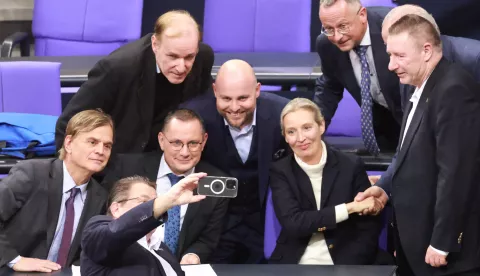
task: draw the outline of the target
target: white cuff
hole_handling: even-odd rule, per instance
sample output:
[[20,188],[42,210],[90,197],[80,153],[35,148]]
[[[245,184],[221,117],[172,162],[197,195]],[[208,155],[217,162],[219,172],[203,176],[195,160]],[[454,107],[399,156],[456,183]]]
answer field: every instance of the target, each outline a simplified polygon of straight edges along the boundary
[[431,248],[438,253],[445,256],[448,256],[449,252],[445,252],[437,249],[430,245]]
[[8,264],[9,267],[12,268],[13,268],[13,267],[22,257],[20,256],[18,256],[10,262]]
[[346,204],[341,204],[336,206],[335,207],[335,211],[336,223],[339,223],[344,221],[348,219],[349,217],[348,210],[346,206]]

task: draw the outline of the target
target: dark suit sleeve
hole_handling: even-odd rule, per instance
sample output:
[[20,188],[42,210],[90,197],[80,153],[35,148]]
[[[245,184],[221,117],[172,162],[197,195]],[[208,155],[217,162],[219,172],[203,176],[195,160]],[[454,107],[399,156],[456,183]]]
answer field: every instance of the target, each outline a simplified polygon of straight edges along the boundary
[[106,113],[110,113],[112,107],[115,99],[114,94],[118,87],[117,78],[114,74],[112,69],[106,60],[101,60],[92,68],[88,75],[88,80],[80,88],[69,102],[57,121],[55,137],[55,144],[58,151],[63,145],[66,128],[69,120],[77,113],[84,110],[100,108]]
[[391,191],[392,179],[394,170],[396,165],[396,161],[397,153],[395,153],[390,164],[387,169],[382,175],[375,185],[378,186],[383,189],[388,196],[390,196]]
[[[371,264],[374,262],[378,248],[378,239],[381,229],[381,216],[360,216],[357,214],[350,214],[349,219],[355,224],[355,234],[350,243],[350,250],[347,250],[352,257],[351,259],[358,263],[367,264]],[[366,171],[365,171],[363,162],[358,158],[355,167],[354,178],[355,196],[358,192],[362,192],[371,186]]]
[[229,200],[227,199],[219,199],[216,205],[207,225],[203,230],[197,241],[185,250],[185,254],[192,253],[198,255],[200,259],[201,263],[206,263],[209,259],[211,255],[216,248],[218,244],[225,220],[225,216],[227,212]]
[[289,184],[281,168],[277,168],[274,164],[270,171],[270,178],[269,183],[272,193],[272,197],[275,213],[283,229],[287,232],[289,236],[302,237],[308,237],[317,232],[319,228],[323,228],[332,229],[336,228],[336,221],[335,206],[329,206],[320,210],[302,210],[301,205],[291,189]]
[[1,181],[0,182],[0,267],[11,261],[19,255],[16,249],[11,245],[5,232],[9,222],[22,207],[29,198],[32,192],[33,186],[32,182],[34,179],[32,166],[27,162],[23,163],[20,163],[11,169],[8,176]]
[[437,166],[439,170],[436,191],[436,200],[434,218],[434,226],[430,245],[437,249],[448,252],[460,252],[461,244],[457,241],[464,228],[466,215],[469,211],[470,202],[479,199],[473,197],[478,181],[478,170],[480,150],[480,106],[477,99],[473,99],[474,93],[478,93],[478,86],[470,87],[461,83],[447,87],[439,88],[444,90],[440,97],[435,109],[435,127]]
[[320,57],[322,70],[322,75],[316,79],[315,86],[314,97],[314,101],[320,108],[325,119],[326,125],[328,127],[336,111],[338,104],[343,97],[344,86],[334,75],[334,69],[332,68],[333,64],[329,64],[327,60],[324,58],[326,54],[323,48],[325,44],[331,42],[324,41],[326,38],[319,37],[317,40],[317,51]]
[[89,259],[98,264],[105,263],[116,258],[123,253],[124,250],[136,242],[151,231],[163,223],[161,220],[158,220],[153,217],[153,209],[154,199],[140,205],[130,210],[117,219],[113,219],[108,216],[96,216],[89,220],[83,231],[82,238],[82,249],[84,253]]

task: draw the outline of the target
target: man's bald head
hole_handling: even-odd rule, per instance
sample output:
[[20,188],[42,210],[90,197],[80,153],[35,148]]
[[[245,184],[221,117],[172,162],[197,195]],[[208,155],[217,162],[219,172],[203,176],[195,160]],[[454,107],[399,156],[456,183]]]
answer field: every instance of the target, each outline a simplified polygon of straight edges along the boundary
[[229,60],[222,65],[217,74],[215,83],[213,86],[217,104],[217,110],[226,120],[230,125],[237,128],[241,128],[251,123],[253,119],[253,115],[256,107],[256,100],[260,93],[260,83],[257,82],[253,68],[246,62],[241,60]]
[[431,23],[435,28],[440,35],[439,28],[435,20],[432,15],[428,13],[425,9],[417,5],[406,4],[404,5],[398,6],[394,8],[386,15],[382,24],[382,37],[385,43],[388,36],[388,32],[390,27],[401,18],[406,15],[410,14],[417,15],[425,19]]

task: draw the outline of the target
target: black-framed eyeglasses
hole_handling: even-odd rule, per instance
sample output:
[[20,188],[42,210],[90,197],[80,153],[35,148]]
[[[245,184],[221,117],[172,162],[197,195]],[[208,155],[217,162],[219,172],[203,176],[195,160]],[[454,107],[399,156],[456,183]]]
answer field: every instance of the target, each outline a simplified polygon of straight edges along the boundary
[[[187,148],[188,148],[190,152],[196,152],[200,150],[201,150],[201,148],[203,141],[191,141],[187,143]],[[164,134],[165,139],[170,143],[173,149],[173,150],[180,151],[184,146],[186,144],[179,140],[170,141]]]
[[[343,35],[345,35],[349,33],[350,31],[350,27],[351,23],[343,23],[345,24],[341,24],[338,28],[324,28],[322,25],[321,32],[327,36],[334,36],[336,31],[337,32]],[[360,11],[363,7],[361,6],[357,12],[356,15],[358,15]]]

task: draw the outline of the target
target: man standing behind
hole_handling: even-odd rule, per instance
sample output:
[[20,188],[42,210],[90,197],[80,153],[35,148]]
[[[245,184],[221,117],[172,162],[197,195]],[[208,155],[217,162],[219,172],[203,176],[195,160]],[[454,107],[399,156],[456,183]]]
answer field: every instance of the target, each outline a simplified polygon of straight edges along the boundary
[[214,57],[212,49],[207,45],[199,42],[201,38],[198,23],[185,11],[171,11],[159,17],[155,24],[154,33],[145,36],[120,48],[105,58],[99,61],[89,73],[87,80],[68,104],[59,119],[56,126],[56,144],[58,149],[62,145],[67,121],[77,112],[87,109],[101,108],[113,117],[116,130],[116,140],[113,153],[135,153],[147,151],[158,148],[157,137],[166,114],[177,107],[183,101],[206,92],[210,88],[212,81],[211,73]]
[[394,232],[397,261],[401,275],[480,275],[480,215],[480,190],[478,186],[480,159],[480,111],[479,86],[465,70],[443,58],[440,36],[434,26],[427,20],[417,15],[407,15],[401,18],[390,27],[387,42],[387,50],[390,55],[389,69],[397,73],[401,83],[415,86],[415,91],[407,105],[403,120],[400,145],[392,177],[384,180],[357,196],[356,200],[362,200],[367,197],[375,196],[385,204],[389,196],[394,209]]
[[268,93],[260,93],[260,85],[257,81],[252,67],[246,62],[239,60],[230,60],[223,64],[218,72],[214,87],[215,96],[207,95],[186,103],[186,107],[196,111],[204,119],[209,138],[203,153],[203,159],[238,179],[238,196],[230,201],[228,210],[227,221],[217,250],[212,258],[213,263],[257,263],[263,260],[264,205],[266,199],[269,175],[269,168],[275,154],[281,149],[286,149],[285,141],[281,135],[280,116],[283,107],[288,103],[287,99]]
[[[180,109],[168,114],[165,120],[163,129],[158,135],[158,141],[163,152],[156,152],[137,154],[129,154],[119,155],[112,172],[107,174],[104,182],[107,187],[119,179],[130,176],[138,175],[146,177],[157,184],[157,192],[159,196],[167,192],[176,181],[195,172],[201,172],[213,176],[226,176],[225,174],[205,161],[200,161],[204,147],[208,137],[201,119],[195,112],[187,109]],[[163,241],[167,244],[172,252],[182,264],[198,264],[207,262],[219,241],[228,205],[228,199],[209,197],[201,202],[179,206],[169,210],[169,220],[160,226],[152,236],[152,247]]]
[[398,79],[393,73],[388,71],[388,57],[385,46],[381,36],[381,28],[383,20],[389,9],[376,7],[365,9],[358,0],[320,0],[319,16],[322,23],[322,33],[317,40],[317,51],[320,57],[323,75],[317,79],[316,83],[314,100],[321,109],[328,127],[346,88],[361,107],[361,123],[362,137],[366,150],[373,155],[377,155],[381,152],[395,152],[398,142],[402,112],[402,102],[399,87]]
[[16,271],[28,271],[49,272],[70,266],[80,258],[80,238],[83,227],[90,217],[101,213],[106,203],[107,193],[91,176],[95,173],[102,171],[108,161],[113,141],[113,122],[109,116],[100,111],[94,110],[85,110],[72,117],[67,126],[65,139],[58,159],[25,160],[12,168],[8,176],[0,182],[0,266],[8,265]]

